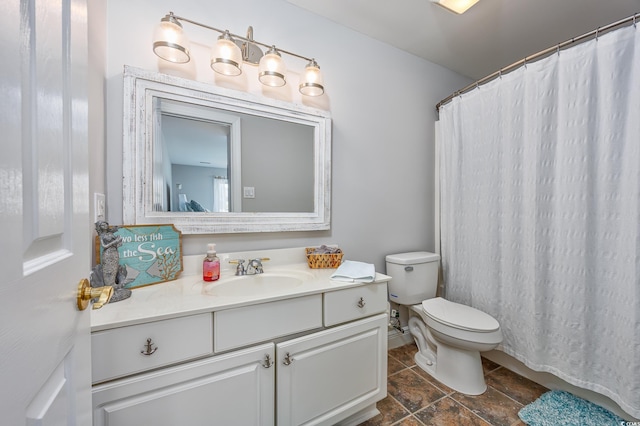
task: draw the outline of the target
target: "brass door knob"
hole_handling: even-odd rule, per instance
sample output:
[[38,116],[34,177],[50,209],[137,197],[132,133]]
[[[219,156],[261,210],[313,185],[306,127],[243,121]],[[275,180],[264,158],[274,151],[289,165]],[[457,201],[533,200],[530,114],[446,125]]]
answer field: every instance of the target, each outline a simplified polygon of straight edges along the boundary
[[77,292],[77,306],[79,310],[85,310],[92,299],[98,299],[93,305],[93,309],[100,309],[103,305],[108,303],[113,294],[113,287],[111,286],[98,287],[94,288],[91,287],[88,279],[84,278],[79,282]]

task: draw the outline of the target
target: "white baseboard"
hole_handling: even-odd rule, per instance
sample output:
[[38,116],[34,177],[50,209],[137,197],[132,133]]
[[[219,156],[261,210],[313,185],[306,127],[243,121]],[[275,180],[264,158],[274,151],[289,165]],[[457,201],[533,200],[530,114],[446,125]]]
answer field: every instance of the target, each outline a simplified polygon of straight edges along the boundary
[[394,328],[390,328],[388,334],[388,348],[391,349],[406,345],[413,342],[413,338],[410,333],[407,326],[402,328],[403,332],[401,332]]

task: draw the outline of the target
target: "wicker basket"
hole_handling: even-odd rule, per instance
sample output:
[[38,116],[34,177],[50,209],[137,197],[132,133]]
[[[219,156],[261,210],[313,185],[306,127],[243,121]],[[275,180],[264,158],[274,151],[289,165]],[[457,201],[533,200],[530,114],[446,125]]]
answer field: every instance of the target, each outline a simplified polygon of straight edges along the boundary
[[342,261],[343,253],[317,254],[311,253],[317,248],[305,248],[308,265],[311,269],[332,268],[336,268],[340,265]]

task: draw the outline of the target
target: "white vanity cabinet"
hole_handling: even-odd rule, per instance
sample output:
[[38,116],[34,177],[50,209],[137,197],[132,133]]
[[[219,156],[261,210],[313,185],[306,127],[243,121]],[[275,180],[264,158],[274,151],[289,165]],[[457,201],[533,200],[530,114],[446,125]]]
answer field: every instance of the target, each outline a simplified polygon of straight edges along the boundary
[[[94,426],[119,426],[152,424],[156,426],[226,425],[261,426],[357,424],[376,414],[375,403],[386,397],[387,349],[387,314],[386,281],[362,285],[328,284],[326,289],[234,305],[212,305],[209,311],[199,310],[192,315],[164,316],[158,321],[139,319],[132,324],[117,326],[104,321],[92,332],[94,374],[93,403]],[[122,318],[124,314],[113,312],[114,317]]]

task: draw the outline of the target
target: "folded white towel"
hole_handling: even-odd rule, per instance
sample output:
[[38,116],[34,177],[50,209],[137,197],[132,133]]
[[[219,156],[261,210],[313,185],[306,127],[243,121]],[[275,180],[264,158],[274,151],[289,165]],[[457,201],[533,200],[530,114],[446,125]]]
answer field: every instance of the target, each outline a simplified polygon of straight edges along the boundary
[[376,274],[374,265],[362,262],[345,260],[330,277],[333,280],[352,282],[362,282],[364,283],[373,282]]

